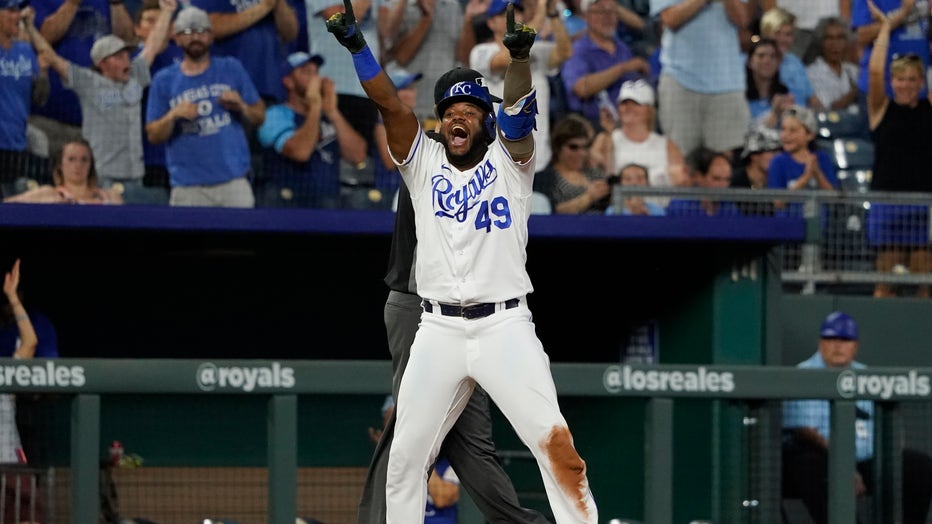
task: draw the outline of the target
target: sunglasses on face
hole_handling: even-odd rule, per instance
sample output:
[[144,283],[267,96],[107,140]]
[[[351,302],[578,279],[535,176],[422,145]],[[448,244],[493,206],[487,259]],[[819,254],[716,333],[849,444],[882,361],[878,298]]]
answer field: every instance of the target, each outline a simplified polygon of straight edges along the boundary
[[179,35],[190,36],[194,34],[198,35],[202,35],[210,32],[210,28],[190,28],[183,30],[175,34]]
[[904,54],[896,53],[892,55],[892,61],[901,60],[913,62],[922,62],[921,58],[918,54],[914,53],[908,53]]

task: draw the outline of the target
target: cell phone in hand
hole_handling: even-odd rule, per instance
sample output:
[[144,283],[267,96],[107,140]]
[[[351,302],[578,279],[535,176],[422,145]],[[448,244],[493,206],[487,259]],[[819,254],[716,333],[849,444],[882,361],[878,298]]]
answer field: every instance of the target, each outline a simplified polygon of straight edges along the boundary
[[611,114],[613,118],[616,122],[620,119],[615,104],[611,100],[608,94],[607,90],[603,90],[597,95],[598,101],[598,105],[600,109],[605,109]]

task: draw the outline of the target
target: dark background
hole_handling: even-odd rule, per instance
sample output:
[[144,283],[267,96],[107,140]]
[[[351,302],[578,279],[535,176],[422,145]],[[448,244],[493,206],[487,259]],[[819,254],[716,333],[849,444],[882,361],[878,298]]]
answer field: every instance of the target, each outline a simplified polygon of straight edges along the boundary
[[[42,309],[56,325],[62,357],[388,359],[381,311],[388,291],[382,280],[386,269],[392,214],[375,215],[373,233],[336,231],[254,229],[237,231],[209,229],[199,222],[185,229],[164,230],[130,227],[0,227],[4,269],[18,256],[22,258],[22,287],[27,307]],[[712,277],[739,260],[768,250],[767,242],[703,239],[679,240],[639,238],[636,220],[609,235],[598,229],[606,222],[579,217],[534,217],[531,222],[551,218],[545,234],[530,235],[527,266],[536,291],[528,298],[541,340],[553,361],[615,361],[631,327],[662,317],[679,306],[685,297],[711,284]],[[283,223],[306,215],[280,214]],[[612,224],[625,224],[623,217],[595,217],[612,219]]]

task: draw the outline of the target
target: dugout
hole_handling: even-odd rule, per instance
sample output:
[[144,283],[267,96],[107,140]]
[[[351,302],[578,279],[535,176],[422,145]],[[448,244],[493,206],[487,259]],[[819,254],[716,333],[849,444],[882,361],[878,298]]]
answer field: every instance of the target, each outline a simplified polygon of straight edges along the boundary
[[[63,356],[83,358],[314,359],[387,360],[380,314],[386,291],[382,281],[391,229],[391,214],[380,212],[329,212],[314,210],[224,210],[124,207],[22,206],[2,206],[0,229],[7,255],[23,258],[23,287],[28,303],[38,305],[56,322]],[[696,364],[791,364],[797,351],[813,351],[808,325],[849,298],[784,296],[771,249],[779,244],[803,239],[802,219],[759,217],[729,219],[535,216],[531,221],[528,268],[537,291],[529,298],[541,338],[554,362],[615,362],[631,328],[653,320],[659,333],[660,362]],[[219,438],[209,452],[191,442],[219,427],[226,434],[262,434],[261,405],[233,401],[242,415],[235,420],[216,420],[217,412],[192,403],[118,397],[104,401],[101,442],[132,436],[152,464],[170,463],[226,465],[232,455],[252,465],[265,457]],[[675,480],[675,521],[723,514],[715,501],[742,483],[732,450],[739,436],[732,433],[742,412],[725,402],[713,403],[678,399],[674,426],[695,428],[676,434],[672,459],[678,467],[701,473]],[[594,486],[609,485],[624,495],[600,494],[604,515],[638,515],[644,495],[641,476],[622,474],[626,469],[643,467],[643,434],[627,421],[643,421],[644,408],[601,398],[571,398],[561,401],[585,457],[602,465],[591,477]],[[372,423],[380,394],[343,399],[312,418],[349,420],[357,428]],[[334,449],[360,435],[329,429],[326,459],[365,465],[370,450],[362,446],[334,453]],[[513,459],[508,470],[523,491],[533,495],[536,472]],[[164,415],[141,425],[133,422],[133,413],[149,402]],[[851,296],[852,313],[861,320],[880,304]],[[500,448],[520,448],[500,418],[495,429]],[[885,314],[889,320],[917,314],[922,305],[905,302]],[[626,443],[616,455],[591,456],[585,447],[602,448],[605,441]],[[181,427],[172,441],[158,438],[167,430]],[[321,449],[303,449],[298,453],[318,457]],[[874,365],[887,363],[865,356]]]

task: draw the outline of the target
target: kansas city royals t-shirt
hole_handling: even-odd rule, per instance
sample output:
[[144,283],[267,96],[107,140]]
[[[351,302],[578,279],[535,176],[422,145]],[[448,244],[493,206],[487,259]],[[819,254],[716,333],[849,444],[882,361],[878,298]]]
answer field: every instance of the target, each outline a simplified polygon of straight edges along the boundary
[[195,76],[185,76],[178,65],[173,65],[157,73],[150,87],[146,121],[151,122],[160,118],[179,102],[186,100],[196,104],[198,116],[194,121],[178,120],[166,147],[166,162],[172,186],[210,185],[222,183],[246,175],[250,169],[249,145],[238,115],[234,116],[219,104],[219,97],[227,90],[237,90],[245,103],[251,105],[259,101],[257,90],[239,61],[231,57],[212,57],[209,69]]
[[36,56],[30,45],[22,41],[13,41],[11,48],[7,50],[0,48],[0,150],[21,151],[26,149],[26,125],[30,109],[32,84],[39,71]]

